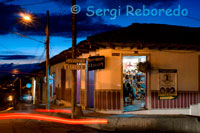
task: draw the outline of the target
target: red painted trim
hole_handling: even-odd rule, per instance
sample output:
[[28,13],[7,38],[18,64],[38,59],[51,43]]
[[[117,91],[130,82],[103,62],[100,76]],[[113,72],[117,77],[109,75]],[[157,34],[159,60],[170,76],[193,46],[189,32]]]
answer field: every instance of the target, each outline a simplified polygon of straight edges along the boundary
[[151,94],[151,108],[154,109],[160,109],[177,108],[187,108],[191,105],[193,104],[197,104],[198,102],[198,93],[200,92],[178,92],[178,94],[177,99],[171,100],[158,100],[158,92],[154,91]]
[[113,92],[113,108],[114,110],[117,109],[116,100],[116,92]]

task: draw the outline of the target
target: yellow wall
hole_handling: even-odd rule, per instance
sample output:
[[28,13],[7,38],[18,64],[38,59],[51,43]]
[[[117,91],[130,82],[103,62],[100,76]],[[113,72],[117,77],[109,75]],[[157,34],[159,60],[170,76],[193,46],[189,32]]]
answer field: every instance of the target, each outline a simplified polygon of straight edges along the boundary
[[[90,55],[94,55],[105,56],[105,69],[96,70],[95,73],[95,79],[96,83],[95,85],[95,89],[121,89],[121,70],[122,64],[121,60],[123,54],[138,55],[148,55],[153,68],[153,70],[150,75],[150,88],[148,89],[154,90],[158,90],[158,80],[159,76],[158,69],[177,69],[178,73],[178,90],[186,91],[188,90],[192,91],[196,91],[198,90],[199,80],[199,70],[198,65],[199,61],[198,57],[200,54],[199,52],[191,51],[180,51],[174,50],[169,51],[147,50],[149,49],[142,50],[132,49],[130,50],[129,48],[125,49],[119,49],[121,48],[113,50],[114,49],[101,49],[89,54],[84,54],[84,57],[88,57]],[[112,56],[112,53],[120,53],[120,56]],[[134,51],[138,51],[138,54],[134,54]]]
[[[119,49],[121,48],[113,50],[114,49],[102,49],[98,50],[95,52],[91,52],[88,54],[84,54],[79,58],[88,58],[89,56],[93,56],[97,55],[101,56],[105,56],[105,69],[95,70],[95,89],[121,89],[121,82],[122,78],[121,71],[122,64],[121,60],[122,58],[122,54],[126,54],[128,53],[134,55],[149,55],[151,64],[152,64],[153,70],[150,75],[150,88],[148,89],[154,90],[158,90],[158,78],[159,74],[158,73],[158,69],[177,69],[178,71],[178,90],[187,90],[196,91],[198,90],[199,80],[199,70],[198,65],[199,61],[198,57],[200,54],[199,52],[183,51],[167,51],[149,50],[147,49],[143,50],[132,49],[130,50],[129,48],[125,49]],[[61,69],[64,65],[64,62],[51,66],[51,73],[56,71],[56,87],[61,86]],[[70,88],[71,86],[71,73],[68,69],[66,72],[66,88]],[[83,69],[81,72],[81,89],[85,89],[86,83],[85,72]],[[112,53],[121,53],[120,56],[112,56]],[[133,54],[137,50],[139,54]]]
[[151,73],[151,90],[158,90],[158,70],[156,69],[177,69],[178,77],[178,90],[192,90],[196,91],[198,90],[199,78],[198,76],[199,74],[198,62],[199,63],[198,57],[199,53],[195,52],[190,52],[185,53],[185,51],[180,52],[176,51],[163,51],[165,52],[158,51],[154,51],[156,52],[151,52],[151,63],[155,70]]

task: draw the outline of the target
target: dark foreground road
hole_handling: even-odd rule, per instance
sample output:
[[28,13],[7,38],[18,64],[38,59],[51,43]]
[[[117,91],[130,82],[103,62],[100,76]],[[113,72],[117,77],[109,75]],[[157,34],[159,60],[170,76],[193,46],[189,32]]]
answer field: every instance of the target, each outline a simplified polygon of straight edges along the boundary
[[60,133],[77,132],[83,132],[87,133],[94,132],[102,132],[88,127],[85,127],[81,125],[71,125],[61,124],[57,123],[49,122],[34,120],[27,120],[18,119],[14,120],[0,120],[0,133]]

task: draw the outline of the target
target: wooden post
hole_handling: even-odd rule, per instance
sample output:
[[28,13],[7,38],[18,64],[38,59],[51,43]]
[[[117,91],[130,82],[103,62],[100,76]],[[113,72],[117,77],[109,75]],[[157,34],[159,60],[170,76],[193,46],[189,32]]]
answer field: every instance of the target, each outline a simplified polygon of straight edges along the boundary
[[[77,89],[76,91],[77,87],[76,83],[77,79],[77,72],[76,70],[72,70],[72,90],[71,94],[72,98],[71,101],[72,109],[72,113],[71,118],[74,118],[75,114],[76,102],[76,93]],[[72,15],[72,59],[75,59],[76,57],[75,53],[76,55],[76,12],[73,12]],[[75,6],[76,4],[76,0],[72,0],[72,6]]]
[[50,108],[49,103],[49,11],[47,10],[46,14],[47,16],[46,21],[47,19],[46,29],[45,33],[46,31],[46,43],[45,41],[46,49],[46,109],[49,109]]

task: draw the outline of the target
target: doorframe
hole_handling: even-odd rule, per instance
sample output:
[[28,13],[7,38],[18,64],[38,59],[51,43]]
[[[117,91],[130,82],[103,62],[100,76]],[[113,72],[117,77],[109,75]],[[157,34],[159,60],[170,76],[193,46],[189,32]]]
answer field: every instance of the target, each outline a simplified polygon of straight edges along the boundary
[[[123,89],[123,57],[126,56],[146,56],[146,61],[149,61],[150,63],[151,55],[149,54],[144,54],[128,53],[121,53],[121,98],[122,96],[121,101],[121,111],[122,113],[126,112],[124,110],[124,104]],[[150,80],[151,82],[150,77],[150,72],[147,72],[146,75],[146,81],[145,85],[146,83],[145,96],[145,107],[146,109],[150,109],[150,103],[151,105],[150,100],[150,96],[151,98],[150,91]]]

